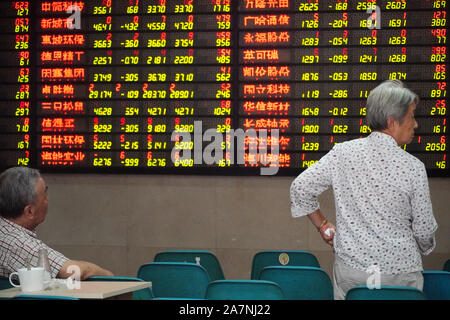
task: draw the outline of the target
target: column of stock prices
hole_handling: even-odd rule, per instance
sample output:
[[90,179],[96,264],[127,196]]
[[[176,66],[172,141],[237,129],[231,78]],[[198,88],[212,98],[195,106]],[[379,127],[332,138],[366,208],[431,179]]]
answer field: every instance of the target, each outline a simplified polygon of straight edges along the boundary
[[418,125],[413,142],[403,148],[423,161],[430,176],[450,176],[447,161],[447,127],[446,67],[447,1],[441,0],[107,0],[63,1],[0,1],[0,168],[26,164],[50,172],[117,172],[223,174],[260,174],[262,168],[277,168],[271,174],[297,174],[317,161],[337,143],[367,136],[371,131],[365,120],[366,100],[372,89],[385,79],[398,79],[421,97],[415,113]]

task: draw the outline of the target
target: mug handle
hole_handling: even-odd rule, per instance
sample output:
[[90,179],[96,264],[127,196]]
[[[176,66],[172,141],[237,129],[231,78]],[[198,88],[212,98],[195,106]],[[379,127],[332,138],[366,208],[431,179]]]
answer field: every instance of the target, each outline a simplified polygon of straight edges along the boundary
[[18,288],[21,286],[19,285],[15,285],[12,281],[12,279],[11,279],[13,275],[17,275],[18,277],[18,272],[12,272],[9,276],[9,281],[12,286]]

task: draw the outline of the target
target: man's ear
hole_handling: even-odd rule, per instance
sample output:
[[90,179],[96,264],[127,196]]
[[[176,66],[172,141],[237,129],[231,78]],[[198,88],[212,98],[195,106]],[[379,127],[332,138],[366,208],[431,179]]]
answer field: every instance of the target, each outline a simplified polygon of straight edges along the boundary
[[22,215],[28,219],[32,219],[34,218],[35,210],[34,206],[32,204],[28,204],[24,209],[23,212],[25,213]]
[[389,117],[387,120],[387,129],[390,130],[396,129],[395,128],[398,124],[398,123],[393,117]]

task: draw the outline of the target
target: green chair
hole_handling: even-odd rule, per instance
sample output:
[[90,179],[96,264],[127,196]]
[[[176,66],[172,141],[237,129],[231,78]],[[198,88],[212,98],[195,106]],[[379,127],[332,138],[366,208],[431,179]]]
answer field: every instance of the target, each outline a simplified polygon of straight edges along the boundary
[[181,298],[204,299],[207,287],[210,282],[209,276],[205,268],[200,265],[193,263],[165,262],[153,262],[142,265],[139,269],[137,277],[142,279],[145,281],[152,281],[152,290],[155,298]]
[[59,296],[52,296],[38,295],[34,295],[22,294],[24,295],[19,295],[11,299],[14,300],[79,300],[81,299],[71,297]]
[[450,259],[446,261],[444,265],[443,270],[444,271],[450,272]]
[[204,267],[207,271],[211,280],[212,281],[225,279],[224,273],[220,263],[216,256],[211,252],[203,250],[170,250],[162,252],[155,255],[154,262],[183,262],[196,263]]
[[312,253],[305,251],[296,250],[292,250],[284,251],[278,250],[276,251],[263,251],[259,252],[253,257],[251,275],[251,279],[259,279],[260,273],[264,267],[273,266],[301,266],[320,267],[319,263],[317,259]]
[[381,286],[380,289],[370,289],[366,286],[359,286],[349,290],[346,295],[346,300],[425,300],[424,294],[419,290],[415,288],[411,287],[389,286]]
[[423,271],[424,283],[423,291],[426,298],[430,300],[450,300],[450,272],[442,271]]
[[2,277],[0,277],[0,290],[12,288],[13,287],[10,283],[8,278]]
[[284,296],[281,287],[273,282],[261,280],[217,280],[209,284],[206,291],[206,299],[213,300],[283,300]]
[[263,269],[260,274],[260,279],[275,282],[280,286],[287,300],[333,300],[333,287],[330,279],[326,272],[320,268],[314,267],[282,266],[271,266]]
[[[111,276],[113,277],[105,276],[92,276],[88,278],[87,277],[86,281],[114,281],[135,282],[145,282],[142,279],[134,277],[125,277]],[[138,290],[133,292],[133,300],[152,300],[154,297],[151,288],[146,288],[144,289]]]

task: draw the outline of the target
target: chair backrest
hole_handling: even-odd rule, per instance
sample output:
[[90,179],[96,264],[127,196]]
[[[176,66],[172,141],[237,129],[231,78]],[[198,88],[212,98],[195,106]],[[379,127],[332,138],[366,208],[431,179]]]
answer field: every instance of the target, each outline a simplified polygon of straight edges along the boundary
[[207,271],[211,280],[212,281],[225,279],[224,273],[220,263],[216,256],[211,252],[203,250],[169,250],[167,251],[161,252],[155,255],[154,262],[184,262],[195,263],[200,265],[204,267]]
[[55,296],[37,295],[28,295],[23,294],[25,295],[19,295],[11,299],[16,300],[80,300],[80,299],[72,297],[59,296]]
[[279,266],[271,266],[263,269],[260,275],[260,279],[275,282],[280,286],[284,294],[285,299],[290,300],[333,300],[333,287],[330,279],[327,273],[320,268],[314,267]]
[[206,270],[200,265],[193,263],[165,262],[153,262],[141,266],[138,271],[138,278],[152,282],[152,290],[155,297],[160,298],[185,298],[204,299],[207,287],[210,282],[209,276]]
[[259,252],[253,257],[251,275],[251,279],[259,279],[259,275],[263,268],[270,266],[301,266],[320,267],[319,263],[316,257],[311,253],[306,251],[294,250],[289,250],[287,251],[263,251]]
[[[88,278],[87,277],[86,281],[113,281],[134,282],[145,282],[142,279],[134,277],[129,277],[109,276],[92,276]],[[154,297],[153,293],[151,288],[147,288],[139,290],[133,292],[133,300],[152,300]]]
[[2,277],[0,277],[0,290],[12,288],[13,287],[10,283],[8,278]]
[[382,286],[378,289],[370,289],[366,286],[359,286],[349,290],[346,295],[346,300],[425,300],[425,296],[421,291],[416,288],[411,287],[389,286]]
[[450,259],[446,261],[443,267],[443,271],[445,271],[450,272]]
[[280,286],[273,282],[261,280],[219,280],[210,283],[207,288],[206,295],[206,299],[215,300],[284,300],[284,295]]
[[434,300],[450,300],[450,272],[442,271],[423,271],[424,283],[423,291],[427,299]]

